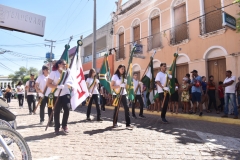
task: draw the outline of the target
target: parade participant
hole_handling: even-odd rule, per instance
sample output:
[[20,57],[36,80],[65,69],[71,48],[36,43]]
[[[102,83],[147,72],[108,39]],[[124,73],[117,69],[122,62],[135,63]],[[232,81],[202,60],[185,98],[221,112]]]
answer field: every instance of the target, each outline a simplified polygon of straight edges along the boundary
[[96,77],[96,73],[95,69],[91,68],[93,69],[90,69],[89,74],[89,78],[87,78],[86,82],[89,92],[89,102],[87,110],[87,120],[90,121],[91,121],[90,117],[92,104],[93,100],[94,100],[96,106],[97,114],[97,121],[104,121],[101,118],[101,112],[99,106],[99,90],[98,92],[99,81]]
[[24,95],[24,86],[23,86],[21,81],[19,81],[16,88],[17,88],[17,92],[19,105],[20,108],[23,107]]
[[156,75],[156,79],[155,80],[157,83],[157,88],[159,96],[159,100],[162,101],[163,105],[162,111],[161,114],[162,122],[164,123],[168,123],[168,121],[166,119],[166,113],[168,105],[169,97],[169,87],[168,80],[172,78],[172,75],[167,74],[166,71],[167,68],[166,63],[161,63],[160,65],[160,69],[161,69],[159,73]]
[[36,102],[36,96],[35,81],[34,76],[35,76],[34,74],[30,74],[30,80],[26,82],[26,84],[25,88],[27,91],[27,100],[29,111],[30,116],[32,114],[37,114],[33,111],[35,110]]
[[[42,70],[43,74],[38,77],[36,81],[36,85],[35,88],[38,93],[39,93],[39,97],[41,98],[40,107],[40,124],[43,124],[44,120],[44,118],[45,112],[44,114],[45,107],[48,102],[48,96],[51,90],[49,87],[47,90],[46,89],[47,86],[46,85],[49,75],[49,68],[46,66],[42,66]],[[49,119],[52,112],[52,107],[48,107],[48,113]],[[53,117],[51,120],[51,125],[53,125]],[[47,91],[45,93],[44,95],[44,91],[45,89]]]
[[[62,129],[63,133],[68,134],[69,132],[67,127],[67,123],[69,115],[70,103],[70,93],[69,89],[67,85],[63,84],[64,79],[67,74],[66,67],[66,61],[61,59],[56,62],[54,66],[57,70],[51,72],[48,78],[47,84],[47,88],[48,87],[52,89],[50,94],[49,95],[49,103],[51,103],[52,99],[54,104],[58,98],[57,104],[53,105],[55,106],[54,111],[55,132],[56,136],[57,135],[59,134],[60,124],[60,112],[63,108],[64,111],[62,121]],[[61,89],[61,93],[59,97],[58,96]],[[52,106],[52,104],[47,104],[50,106]]]
[[11,101],[11,97],[12,95],[11,90],[11,86],[9,84],[6,89],[5,94],[7,99],[7,103],[10,103]]
[[142,118],[146,118],[143,114],[143,102],[142,91],[141,93],[142,89],[142,82],[139,82],[137,78],[137,73],[134,73],[133,76],[133,83],[135,96],[132,106],[132,114],[133,118],[137,119],[136,115],[135,114],[135,107],[137,100],[139,101],[140,105],[140,110],[139,117]]
[[107,98],[108,95],[106,89],[105,90],[104,86],[101,86],[100,92],[101,94],[101,101],[102,99],[101,104],[101,110],[104,111],[105,111],[105,107],[106,103],[108,96]]
[[[112,77],[111,82],[111,87],[113,90],[113,95],[115,99],[117,95],[122,95],[121,97],[121,101],[118,103],[121,103],[123,105],[125,114],[126,127],[130,129],[134,127],[130,124],[130,123],[129,106],[128,108],[126,93],[127,95],[126,88],[126,82],[127,82],[125,78],[126,74],[126,70],[124,65],[119,65],[115,73]],[[117,110],[117,108],[118,110],[117,105],[114,110],[113,120],[113,124],[116,118],[116,123],[118,119]],[[115,128],[122,126],[117,124],[117,122],[114,126],[114,128]],[[122,87],[122,91],[121,89]]]

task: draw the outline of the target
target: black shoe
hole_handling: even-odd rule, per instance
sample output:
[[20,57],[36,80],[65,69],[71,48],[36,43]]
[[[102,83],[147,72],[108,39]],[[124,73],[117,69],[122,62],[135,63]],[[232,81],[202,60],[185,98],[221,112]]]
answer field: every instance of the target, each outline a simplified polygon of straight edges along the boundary
[[164,118],[162,118],[162,122],[166,124],[167,123],[169,122]]
[[200,112],[199,116],[203,116],[201,115],[204,113]]
[[29,112],[29,115],[32,115],[32,112]]
[[86,120],[88,121],[91,121],[91,118],[89,117],[88,116]]
[[147,118],[143,115],[139,115],[140,118],[145,119]]
[[224,118],[227,118],[229,116],[227,115],[224,115],[220,117]]
[[103,119],[99,118],[98,117],[97,121],[103,121]]
[[126,129],[132,130],[132,129],[136,127],[132,125],[128,125],[127,127],[126,125]]
[[137,119],[137,116],[132,116],[132,118]]

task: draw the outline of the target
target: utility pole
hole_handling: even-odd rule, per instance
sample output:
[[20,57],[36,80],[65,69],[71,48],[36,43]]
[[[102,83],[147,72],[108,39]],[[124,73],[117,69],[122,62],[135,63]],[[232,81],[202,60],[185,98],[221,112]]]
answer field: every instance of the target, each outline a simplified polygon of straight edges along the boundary
[[94,0],[94,7],[93,22],[93,38],[92,53],[92,68],[96,69],[96,0]]
[[49,40],[45,39],[45,41],[51,42],[51,45],[46,45],[45,43],[45,46],[47,46],[51,47],[50,58],[50,71],[52,71],[52,48],[56,46],[53,46],[53,42],[54,43],[57,41]]

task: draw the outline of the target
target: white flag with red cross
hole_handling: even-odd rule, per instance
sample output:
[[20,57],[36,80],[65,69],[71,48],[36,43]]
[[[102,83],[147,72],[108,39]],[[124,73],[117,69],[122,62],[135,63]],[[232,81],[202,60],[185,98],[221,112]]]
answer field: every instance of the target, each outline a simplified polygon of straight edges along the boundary
[[72,87],[71,98],[71,104],[72,110],[75,110],[82,102],[86,100],[86,99],[89,95],[88,89],[86,83],[83,71],[82,66],[81,60],[79,55],[78,49],[81,50],[79,47],[77,47],[76,54],[73,59],[72,65],[70,69],[70,74],[66,82],[67,85],[71,87]]

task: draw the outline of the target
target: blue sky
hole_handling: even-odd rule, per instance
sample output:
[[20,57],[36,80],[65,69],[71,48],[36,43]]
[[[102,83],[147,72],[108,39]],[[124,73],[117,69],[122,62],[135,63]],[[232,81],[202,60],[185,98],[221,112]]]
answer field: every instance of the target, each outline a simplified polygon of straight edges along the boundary
[[[8,75],[19,69],[20,65],[28,68],[31,67],[35,67],[41,69],[44,60],[38,60],[24,59],[16,56],[19,54],[31,55],[39,57],[45,57],[45,54],[50,51],[50,47],[45,47],[43,43],[48,44],[43,40],[50,39],[58,41],[53,45],[57,46],[53,49],[53,53],[55,54],[55,58],[59,58],[63,51],[65,45],[68,41],[71,35],[75,36],[73,40],[70,44],[71,47],[75,46],[77,40],[79,39],[80,35],[86,36],[92,33],[93,19],[93,0],[24,0],[0,0],[0,4],[38,14],[46,17],[45,33],[44,37],[40,37],[28,34],[0,29],[0,48],[12,51],[17,52],[17,54],[8,53],[0,54],[0,75]],[[97,0],[97,26],[98,28],[102,26],[111,20],[110,13],[116,10],[115,0]],[[4,69],[2,66],[3,65],[9,68],[9,70]],[[28,45],[23,46],[22,44],[35,44],[33,45]],[[123,0],[122,4],[128,1],[129,0]]]

